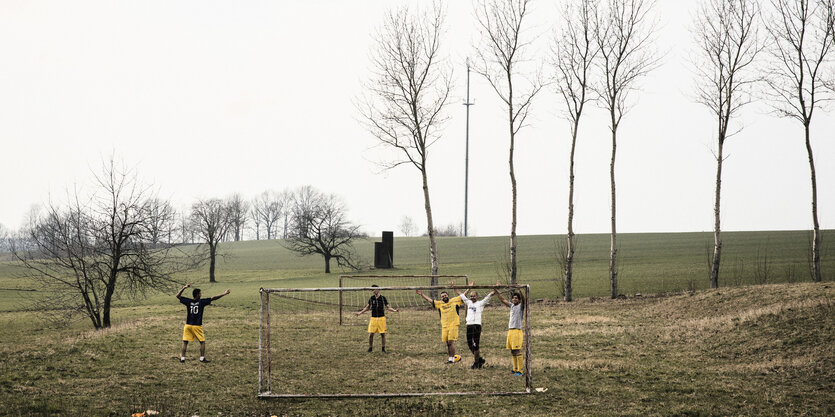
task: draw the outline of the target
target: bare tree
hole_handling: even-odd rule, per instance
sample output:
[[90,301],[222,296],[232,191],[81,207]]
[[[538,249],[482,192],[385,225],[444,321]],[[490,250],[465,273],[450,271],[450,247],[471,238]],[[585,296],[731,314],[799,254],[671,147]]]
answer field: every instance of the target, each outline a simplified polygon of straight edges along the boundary
[[0,222],[0,253],[7,252],[11,250],[11,246],[12,238],[11,234],[7,228],[2,224]]
[[611,231],[609,272],[612,298],[616,298],[618,294],[617,238],[616,217],[616,192],[615,169],[617,142],[617,131],[623,116],[630,109],[629,94],[637,89],[636,82],[656,66],[659,60],[651,44],[658,23],[649,16],[655,4],[653,0],[607,0],[603,9],[596,20],[595,37],[599,50],[599,68],[603,81],[595,89],[605,109],[609,112],[612,147],[610,164],[611,204]]
[[826,102],[832,99],[832,91],[828,91],[824,86],[827,66],[831,64],[831,58],[835,41],[833,22],[835,14],[835,0],[771,0],[774,15],[767,19],[767,26],[770,37],[770,67],[766,80],[769,87],[767,94],[776,113],[781,116],[795,119],[803,125],[805,144],[809,161],[812,192],[812,213],[813,227],[812,260],[813,280],[817,282],[821,281],[820,258],[821,237],[817,207],[817,186],[815,166],[810,134],[810,129],[814,112]]
[[400,232],[405,236],[411,236],[412,233],[414,233],[415,227],[414,222],[412,218],[408,216],[403,216],[399,228]]
[[217,198],[200,200],[192,205],[191,223],[194,230],[200,238],[206,243],[208,259],[210,264],[209,275],[209,282],[216,282],[215,274],[218,251],[219,244],[223,241],[232,225],[230,218],[228,204],[222,200]]
[[695,61],[697,101],[706,106],[717,121],[717,150],[715,155],[717,162],[715,181],[714,216],[714,246],[709,278],[711,288],[718,288],[722,246],[720,218],[721,187],[725,140],[739,131],[729,130],[731,121],[741,108],[751,101],[751,87],[758,77],[752,65],[763,46],[758,36],[756,23],[759,17],[760,9],[757,0],[706,0],[696,17],[693,32],[699,46]]
[[558,258],[564,269],[561,273],[563,287],[561,292],[565,301],[572,301],[573,261],[576,248],[573,226],[574,206],[575,152],[580,120],[586,103],[591,99],[589,88],[592,67],[598,51],[598,45],[594,37],[594,22],[597,11],[597,0],[569,0],[564,10],[562,30],[555,36],[552,54],[552,65],[555,70],[555,85],[566,106],[565,116],[570,123],[571,145],[569,156],[569,192],[566,246],[559,246],[562,257]]
[[248,215],[251,221],[251,227],[255,234],[255,239],[260,241],[261,224],[262,220],[258,212],[255,208],[254,202],[249,207]]
[[229,197],[226,203],[229,211],[230,229],[234,236],[234,241],[240,241],[242,237],[242,233],[248,220],[249,207],[249,203],[243,199],[240,195],[236,193]]
[[459,226],[453,224],[449,224],[436,229],[434,234],[439,237],[456,237],[463,236],[463,223]]
[[285,203],[286,200],[282,197],[285,193],[281,195],[272,191],[265,191],[256,197],[252,204],[253,215],[259,218],[259,223],[264,225],[267,235],[268,240],[276,238],[276,226],[284,214],[286,206]]
[[516,235],[517,217],[517,184],[514,163],[515,141],[529,114],[531,104],[533,99],[543,86],[538,77],[529,80],[521,70],[527,59],[525,55],[531,43],[523,37],[523,23],[529,11],[529,0],[483,0],[477,5],[476,14],[481,34],[481,45],[477,50],[478,61],[475,71],[485,77],[503,103],[507,106],[509,142],[509,173],[511,184],[511,224],[509,250],[510,283],[515,285],[517,277],[517,239]]
[[440,51],[444,12],[439,3],[434,3],[433,10],[415,13],[404,7],[389,13],[378,31],[376,43],[371,55],[373,74],[366,86],[372,97],[365,100],[360,109],[366,127],[384,147],[396,150],[399,156],[392,161],[382,163],[384,169],[391,169],[404,164],[410,164],[420,172],[421,176],[430,248],[431,275],[439,275],[439,259],[436,244],[428,180],[428,163],[429,149],[440,137],[440,128],[446,120],[443,114],[451,89],[451,70],[443,64]]
[[68,314],[83,311],[97,329],[111,327],[111,306],[121,296],[140,297],[149,289],[165,289],[174,282],[173,274],[195,267],[193,258],[168,246],[152,244],[150,232],[153,213],[159,210],[157,199],[137,179],[135,171],[121,168],[111,159],[103,164],[101,173],[95,176],[95,192],[90,196],[83,196],[77,191],[70,194],[66,206],[50,204],[26,232],[34,250],[16,251],[15,255],[27,269],[31,278],[38,280],[45,295],[45,302],[40,308],[49,307]]
[[[279,220],[283,220],[282,225],[281,238],[285,240],[288,236],[288,232],[290,223],[290,216],[291,214],[289,208],[292,203],[294,198],[293,193],[287,190],[285,190],[278,194],[278,202],[280,210],[281,215]],[[276,232],[277,236],[278,234],[277,230]]]
[[156,199],[151,204],[152,208],[149,214],[149,231],[150,243],[154,245],[162,243],[171,244],[171,234],[176,227],[175,223],[176,213],[170,202],[164,200]]
[[291,211],[291,219],[287,238],[284,244],[289,250],[296,252],[301,256],[316,254],[323,256],[325,263],[325,273],[331,273],[330,264],[331,260],[336,260],[339,266],[358,269],[357,257],[353,249],[353,241],[364,236],[359,230],[359,226],[353,224],[347,219],[346,210],[336,196],[322,193],[309,186],[301,188],[294,193]]
[[185,244],[189,244],[194,243],[194,228],[191,221],[191,217],[190,212],[186,212],[189,210],[183,210],[180,215],[180,233],[181,243]]

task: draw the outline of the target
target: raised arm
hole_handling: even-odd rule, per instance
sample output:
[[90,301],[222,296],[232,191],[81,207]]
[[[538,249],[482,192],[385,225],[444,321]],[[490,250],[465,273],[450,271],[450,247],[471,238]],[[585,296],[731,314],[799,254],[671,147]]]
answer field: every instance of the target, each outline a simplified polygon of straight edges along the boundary
[[[469,292],[470,288],[468,288],[464,291],[462,292],[456,288],[455,291],[460,295],[465,295]],[[474,285],[474,281],[471,281],[468,286],[468,287],[472,287]],[[452,280],[451,282],[453,282]]]
[[498,290],[494,290],[494,293],[498,296],[502,303],[509,307],[511,306],[510,302],[507,301]]
[[225,292],[215,296],[210,299],[213,301],[214,301],[226,295],[230,294],[230,290],[228,288]]
[[175,297],[179,299],[182,294],[185,290],[185,289],[190,287],[190,284],[185,284],[187,285],[183,286],[175,296]]
[[433,300],[424,294],[423,293],[421,290],[416,290],[416,293],[422,297],[427,301],[434,306],[434,300]]

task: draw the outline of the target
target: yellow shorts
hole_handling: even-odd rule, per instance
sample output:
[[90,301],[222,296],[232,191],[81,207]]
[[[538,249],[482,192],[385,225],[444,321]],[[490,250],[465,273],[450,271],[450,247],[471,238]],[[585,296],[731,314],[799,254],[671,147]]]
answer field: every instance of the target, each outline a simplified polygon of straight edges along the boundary
[[506,345],[506,349],[517,350],[522,349],[524,338],[523,333],[521,329],[509,329],[507,334]]
[[453,326],[442,326],[442,341],[444,342],[457,340],[459,331],[459,327],[458,324]]
[[196,338],[198,341],[203,342],[205,341],[204,333],[202,327],[203,326],[188,325],[188,324],[184,326],[183,333],[183,341],[192,341]]
[[368,327],[368,333],[375,333],[386,334],[386,317],[371,317]]

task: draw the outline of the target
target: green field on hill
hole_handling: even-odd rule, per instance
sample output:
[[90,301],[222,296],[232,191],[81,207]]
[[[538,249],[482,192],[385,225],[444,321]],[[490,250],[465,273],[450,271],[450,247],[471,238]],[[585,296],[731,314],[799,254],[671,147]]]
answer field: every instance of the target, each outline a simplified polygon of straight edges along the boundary
[[[257,398],[259,288],[335,287],[339,270],[326,276],[321,257],[301,258],[283,249],[278,241],[225,243],[226,256],[218,265],[218,284],[208,284],[206,270],[192,272],[179,278],[203,289],[204,296],[211,296],[231,287],[232,293],[206,309],[207,353],[213,363],[199,364],[195,344],[190,345],[186,364],[177,361],[185,308],[170,294],[152,294],[144,300],[120,300],[114,312],[114,327],[96,332],[85,318],[55,328],[28,310],[37,291],[32,282],[19,276],[13,263],[0,256],[0,415],[125,415],[149,409],[171,416],[266,415],[510,415],[835,415],[835,276],[835,255],[828,230],[824,236],[823,261],[824,283],[809,283],[808,265],[809,232],[726,232],[720,290],[708,290],[707,252],[712,249],[712,233],[621,234],[621,299],[608,300],[608,235],[582,235],[577,255],[574,302],[559,302],[555,256],[557,236],[522,236],[519,241],[519,282],[531,284],[532,384],[545,392],[509,397],[481,396],[371,399],[265,400]],[[285,352],[282,364],[293,387],[306,390],[312,384],[332,384],[333,391],[353,377],[351,369],[362,366],[379,369],[381,391],[405,390],[417,380],[398,376],[399,363],[415,360],[414,336],[391,331],[389,355],[365,354],[365,328],[355,325],[356,352],[328,331],[313,335],[324,346],[334,346],[329,365],[333,371],[323,375],[310,366],[304,352]],[[465,274],[483,286],[494,283],[505,260],[507,239],[503,237],[440,238],[441,274]],[[497,365],[482,371],[468,369],[471,358],[462,334],[457,346],[466,361],[448,368],[428,359],[427,372],[452,372],[459,388],[467,378],[501,381],[511,360],[499,342],[507,314],[499,310],[484,316],[497,327],[484,330],[492,346],[483,346],[484,354]],[[395,269],[369,273],[424,274],[428,272],[427,238],[396,238],[394,250]],[[442,358],[444,352],[431,319],[425,325],[429,343],[419,346],[425,356]],[[374,238],[357,243],[357,251],[370,263]]]

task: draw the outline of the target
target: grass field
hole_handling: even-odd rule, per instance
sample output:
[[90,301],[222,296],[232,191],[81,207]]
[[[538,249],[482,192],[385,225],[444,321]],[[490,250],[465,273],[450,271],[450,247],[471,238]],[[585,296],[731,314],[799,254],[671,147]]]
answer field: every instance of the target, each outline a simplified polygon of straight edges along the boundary
[[[607,235],[580,236],[574,303],[556,302],[554,236],[527,236],[520,238],[520,282],[530,283],[532,298],[543,301],[531,303],[533,384],[548,391],[523,396],[501,397],[483,396],[374,399],[287,400],[257,400],[258,292],[259,287],[304,287],[335,286],[336,276],[325,276],[321,258],[299,258],[283,250],[277,242],[245,242],[226,245],[230,255],[219,264],[218,284],[206,285],[205,270],[181,278],[200,286],[209,297],[230,287],[233,293],[206,309],[205,323],[209,364],[198,364],[196,346],[190,346],[187,363],[177,361],[184,311],[171,294],[155,294],[142,301],[122,300],[114,313],[115,327],[95,332],[84,319],[54,329],[26,311],[33,284],[15,276],[13,264],[0,261],[0,415],[126,415],[148,409],[175,416],[260,415],[432,415],[468,414],[491,415],[835,415],[835,291],[832,287],[834,265],[831,246],[824,246],[824,283],[807,283],[808,232],[726,233],[722,288],[708,291],[705,249],[712,242],[710,233],[622,235],[622,299],[607,300]],[[415,345],[414,337],[392,329],[388,343],[392,354],[364,353],[367,338],[361,326],[351,326],[347,336],[326,332],[317,335],[321,347],[332,347],[332,365],[325,375],[312,375],[303,352],[285,352],[287,383],[306,390],[310,384],[368,384],[357,368],[374,369],[384,390],[403,390],[418,382],[398,372],[416,353],[443,358],[442,343]],[[442,274],[466,274],[483,284],[495,282],[506,238],[442,238],[439,244]],[[472,360],[461,339],[458,346],[466,361],[448,368],[437,360],[424,364],[429,371],[452,372],[454,377],[443,384],[460,384],[468,378],[503,381],[502,372],[509,376],[510,356],[493,339],[483,349],[496,366],[476,372],[465,367]],[[422,237],[395,240],[395,270],[385,273],[422,274],[428,272],[426,242]],[[484,317],[487,337],[501,338],[507,311],[497,310]],[[426,334],[437,337],[436,321],[426,320]],[[356,245],[361,253],[371,253],[371,240]]]

